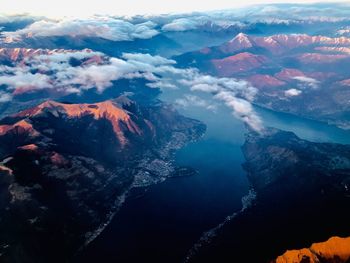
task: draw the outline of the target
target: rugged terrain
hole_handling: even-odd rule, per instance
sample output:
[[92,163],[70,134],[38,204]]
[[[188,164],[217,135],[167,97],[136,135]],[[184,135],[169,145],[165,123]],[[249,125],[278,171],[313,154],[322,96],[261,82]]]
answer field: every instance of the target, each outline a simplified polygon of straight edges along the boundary
[[288,263],[295,262],[299,263],[307,261],[312,263],[323,262],[328,262],[332,263],[339,262],[337,263],[345,262],[349,262],[350,258],[350,237],[344,238],[337,237],[333,237],[324,242],[316,243],[312,244],[309,248],[305,248],[297,250],[290,250],[286,251],[283,255],[279,256],[273,263]]
[[348,207],[350,200],[349,196],[350,164],[350,146],[344,145],[321,143],[313,143],[300,139],[292,133],[269,129],[262,136],[253,132],[247,135],[245,144],[242,148],[246,159],[244,166],[252,188],[251,193],[252,198],[244,198],[251,203],[245,205],[241,211],[230,217],[222,225],[203,236],[201,240],[192,250],[189,255],[188,262],[268,262],[289,249],[309,246],[313,243],[323,241],[333,236],[350,236]]
[[[348,248],[349,224],[350,146],[328,143],[314,143],[298,138],[293,133],[263,128],[284,122],[271,123],[258,114],[261,107],[333,124],[350,130],[350,9],[348,4],[309,4],[285,4],[258,5],[240,9],[185,14],[121,16],[104,15],[76,18],[52,18],[27,15],[0,16],[0,262],[61,262],[74,261],[79,253],[103,231],[133,188],[136,192],[170,177],[195,174],[191,168],[174,166],[174,151],[197,139],[205,132],[205,125],[198,121],[182,116],[170,105],[160,102],[160,95],[183,111],[208,120],[208,138],[214,134],[211,130],[220,131],[215,139],[237,147],[231,162],[241,163],[239,148],[245,127],[255,128],[256,132],[250,131],[242,148],[246,161],[244,165],[251,187],[249,194],[243,198],[243,208],[214,229],[206,233],[190,252],[186,262],[265,262],[346,260],[347,250],[338,251],[333,248]],[[148,221],[158,218],[156,226],[165,235],[163,248],[149,249],[148,244],[157,239],[156,234],[146,235],[143,250],[164,255],[165,261],[176,258],[172,255],[188,249],[186,242],[181,242],[182,248],[172,245],[179,235],[189,239],[188,246],[196,239],[183,229],[194,227],[185,220],[200,215],[187,206],[190,200],[186,199],[173,228],[166,230],[161,208]],[[205,158],[199,161],[213,166],[208,192],[216,195],[217,184],[225,186],[230,197],[231,191],[228,181],[221,182],[217,176],[221,171],[213,159],[209,163]],[[197,207],[227,207],[224,200],[214,201],[206,193]],[[121,226],[132,241],[127,248],[134,254],[133,223],[127,219]],[[230,212],[226,212],[215,223],[209,215],[197,233],[214,226]],[[202,149],[220,156],[220,144],[213,143]],[[305,130],[309,135],[314,130],[294,122],[287,127]],[[165,192],[159,197],[166,203],[173,192]],[[228,112],[246,125],[233,124]],[[141,216],[141,231],[148,233],[143,226],[145,219]],[[118,251],[113,238],[110,250]],[[242,194],[233,194],[238,204]],[[196,187],[189,187],[191,193],[197,191]],[[233,176],[245,175],[238,170]]]
[[346,69],[350,61],[350,39],[346,37],[330,37],[323,35],[291,34],[278,34],[266,36],[258,36],[240,33],[229,41],[218,46],[204,48],[198,51],[187,53],[175,58],[182,66],[193,66],[203,71],[216,76],[231,77],[248,80],[258,91],[254,103],[273,110],[290,113],[301,116],[335,124],[341,127],[348,128],[350,123],[349,114],[349,73]]
[[130,188],[138,186],[145,186],[162,181],[176,173],[172,163],[172,153],[186,143],[199,138],[205,130],[205,126],[197,121],[183,117],[170,107],[160,103],[152,107],[142,107],[125,97],[120,97],[116,99],[93,104],[71,104],[48,101],[8,117],[0,121],[1,196],[0,200],[1,220],[0,256],[2,262],[61,262],[70,258],[85,243],[89,242],[104,228],[123,201]]

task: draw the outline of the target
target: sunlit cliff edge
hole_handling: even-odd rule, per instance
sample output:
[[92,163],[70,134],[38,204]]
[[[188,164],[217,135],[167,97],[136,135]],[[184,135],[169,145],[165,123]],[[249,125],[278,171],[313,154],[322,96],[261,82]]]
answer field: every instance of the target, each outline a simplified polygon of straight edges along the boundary
[[309,248],[305,248],[297,250],[287,250],[284,254],[280,256],[274,261],[271,263],[294,263],[309,262],[311,263],[328,262],[334,263],[332,262],[342,263],[349,262],[350,258],[350,237],[344,238],[334,236],[324,242],[316,243],[312,244]]

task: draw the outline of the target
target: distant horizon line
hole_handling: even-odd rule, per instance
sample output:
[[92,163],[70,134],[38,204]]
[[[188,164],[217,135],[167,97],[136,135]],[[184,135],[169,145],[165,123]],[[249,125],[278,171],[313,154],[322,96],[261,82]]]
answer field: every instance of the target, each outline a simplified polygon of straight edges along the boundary
[[[296,0],[288,2],[281,0],[276,1],[272,0],[270,2],[262,3],[264,2],[249,3],[239,4],[235,6],[229,7],[223,7],[213,8],[198,10],[192,10],[164,11],[146,12],[124,13],[124,14],[116,12],[99,12],[91,13],[93,12],[82,14],[76,15],[59,13],[55,14],[48,12],[42,12],[21,10],[17,11],[4,11],[4,8],[0,12],[0,16],[29,16],[34,17],[57,18],[83,18],[97,16],[110,16],[123,17],[152,16],[181,15],[201,13],[211,13],[227,11],[232,11],[242,9],[246,9],[251,7],[266,6],[282,6],[295,5],[299,6],[326,5],[338,5],[345,6],[350,5],[350,0],[345,0],[313,1],[313,0],[305,2],[307,1]],[[17,0],[11,0],[12,3]]]

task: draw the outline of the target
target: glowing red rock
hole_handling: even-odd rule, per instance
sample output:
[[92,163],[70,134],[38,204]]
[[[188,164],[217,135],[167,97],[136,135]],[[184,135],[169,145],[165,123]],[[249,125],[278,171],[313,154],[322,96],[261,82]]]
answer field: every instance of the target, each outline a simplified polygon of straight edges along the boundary
[[58,116],[58,112],[64,114],[69,118],[77,118],[88,115],[92,115],[96,120],[103,118],[109,120],[118,139],[122,145],[126,145],[127,141],[124,134],[124,130],[120,123],[124,123],[129,131],[140,136],[142,133],[141,129],[138,126],[131,118],[130,114],[132,114],[121,108],[115,103],[111,101],[106,101],[98,103],[92,104],[66,104],[53,101],[47,101],[35,107],[21,112],[15,115],[17,117],[25,117],[23,118],[31,117],[43,114],[48,111],[54,115],[54,116]]
[[27,144],[29,145],[25,145],[20,147],[17,147],[22,150],[33,151],[34,151],[38,150],[38,146],[34,144]]
[[268,63],[268,59],[264,56],[260,55],[256,55],[248,52],[245,52],[235,55],[221,59],[212,60],[212,62],[216,69],[219,75],[224,76],[229,76],[235,73],[243,72],[262,67],[263,66],[267,63]]
[[295,69],[294,69],[287,68],[283,69],[279,72],[275,74],[275,77],[281,80],[288,81],[289,81],[295,77],[301,76],[305,76],[305,75],[302,71]]
[[285,85],[286,83],[272,76],[268,75],[256,74],[258,75],[254,75],[248,78],[248,80],[253,86],[258,88],[267,87],[276,87]]
[[0,136],[4,135],[10,132],[26,133],[31,136],[34,137],[39,135],[39,134],[28,121],[24,120],[22,120],[12,125],[0,125]]
[[310,248],[305,248],[298,250],[288,250],[282,255],[277,258],[273,263],[299,263],[303,262],[316,263],[322,262],[339,263],[346,263],[350,258],[350,237],[344,238],[336,237],[332,237],[324,242],[316,243],[312,244]]

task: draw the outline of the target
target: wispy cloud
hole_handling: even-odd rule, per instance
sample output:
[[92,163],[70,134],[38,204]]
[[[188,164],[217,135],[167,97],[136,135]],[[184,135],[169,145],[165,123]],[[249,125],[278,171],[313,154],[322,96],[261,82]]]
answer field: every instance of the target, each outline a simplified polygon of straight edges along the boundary
[[189,94],[185,94],[183,97],[175,100],[175,104],[181,107],[186,108],[196,106],[194,107],[199,107],[204,108],[211,111],[215,112],[218,106],[206,100],[195,95]]

